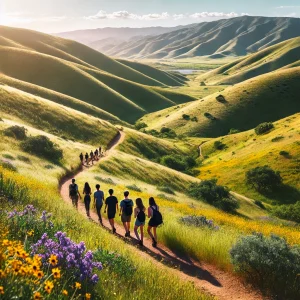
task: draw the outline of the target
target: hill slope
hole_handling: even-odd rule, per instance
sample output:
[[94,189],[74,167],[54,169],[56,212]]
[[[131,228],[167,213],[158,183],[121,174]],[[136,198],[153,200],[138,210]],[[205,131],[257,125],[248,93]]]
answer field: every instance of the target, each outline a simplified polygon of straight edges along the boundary
[[[28,92],[28,84],[31,84],[31,93],[45,97],[45,91],[36,87],[36,92],[33,85],[48,89],[66,96],[69,100],[86,102],[92,115],[98,116],[97,109],[104,110],[102,117],[108,120],[117,119],[111,116],[112,114],[125,121],[132,122],[146,113],[178,104],[150,86],[165,86],[165,82],[169,85],[180,85],[184,83],[179,78],[153,68],[134,63],[123,64],[81,44],[33,31],[0,26],[0,71],[6,78],[3,83],[10,84],[14,81],[13,86]],[[174,97],[181,103],[193,100],[193,98],[175,93]],[[66,105],[74,108],[74,104],[64,101]],[[77,105],[77,109],[83,109],[82,105]],[[49,100],[54,100],[51,95]],[[16,79],[19,83],[16,87]],[[93,109],[90,105],[96,106]]]
[[[215,98],[221,94],[218,92],[200,100],[170,108],[144,116],[141,120],[149,126],[149,129],[159,129],[164,126],[174,129],[178,133],[192,136],[211,137],[216,137],[228,134],[232,128],[242,131],[256,127],[260,123],[268,121],[275,121],[300,111],[299,85],[300,79],[300,67],[296,67],[290,69],[277,71],[256,77],[231,87],[226,88],[222,93],[225,99],[222,103]],[[188,116],[184,118],[184,114]]]
[[300,65],[300,36],[280,43],[257,52],[246,57],[247,58],[239,59],[232,63],[227,64],[198,77],[198,81],[204,81],[208,84],[212,85],[225,84],[235,84],[253,77],[283,68],[288,68],[295,67]]
[[256,17],[245,16],[236,18],[220,20],[212,22],[204,22],[189,27],[152,37],[147,37],[130,43],[126,43],[123,47],[118,46],[106,51],[106,54],[118,57],[131,58],[149,58],[153,59],[182,58],[201,56],[221,57],[231,55],[241,56],[261,50],[267,47],[288,39],[299,36],[300,19],[294,18],[288,18]]

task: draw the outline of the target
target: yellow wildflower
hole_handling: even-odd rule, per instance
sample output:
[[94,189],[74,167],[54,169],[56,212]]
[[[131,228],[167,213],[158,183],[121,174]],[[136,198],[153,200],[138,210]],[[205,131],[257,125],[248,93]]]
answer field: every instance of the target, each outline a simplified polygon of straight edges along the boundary
[[34,273],[34,276],[40,279],[44,277],[44,275],[43,271],[38,271]]
[[0,294],[4,295],[2,294],[4,294],[4,290],[3,286],[0,286]]
[[58,261],[56,255],[51,254],[50,259],[49,257],[49,262],[52,266],[56,266],[58,263]]
[[90,300],[91,298],[91,294],[90,293],[86,293],[85,298],[86,300]]
[[77,289],[81,289],[81,284],[77,282],[75,284],[75,288]]
[[59,279],[61,277],[60,270],[58,268],[54,268],[53,270],[52,268],[52,273],[54,278],[57,279]]
[[38,300],[42,299],[42,296],[40,292],[35,292],[33,298],[34,300]]
[[46,281],[45,284],[45,290],[49,295],[51,293],[54,287],[54,286],[53,282],[49,281]]
[[62,293],[64,296],[68,296],[68,291],[67,290],[63,290]]

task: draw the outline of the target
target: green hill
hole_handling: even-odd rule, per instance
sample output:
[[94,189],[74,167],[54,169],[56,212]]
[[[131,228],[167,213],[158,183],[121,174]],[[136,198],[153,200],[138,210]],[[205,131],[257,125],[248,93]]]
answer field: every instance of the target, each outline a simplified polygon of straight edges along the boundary
[[280,43],[257,52],[246,57],[247,58],[239,59],[232,63],[227,64],[198,77],[197,80],[202,81],[209,85],[230,84],[235,84],[251,78],[260,75],[283,68],[288,68],[295,67],[300,65],[300,36]]
[[[194,99],[190,97],[176,93],[170,95],[170,99],[157,90],[152,90],[154,86],[165,86],[159,79],[164,80],[173,85],[182,84],[182,81],[178,80],[165,72],[138,64],[139,71],[125,65],[81,44],[71,41],[28,30],[0,26],[0,72],[5,75],[2,79],[3,83],[14,86],[22,90],[45,97],[45,89],[47,89],[49,99],[62,103],[62,96],[64,100],[64,105],[78,109],[104,119],[117,121],[119,118],[127,122],[133,122],[144,114],[175,105],[179,100],[180,104]],[[143,67],[152,78],[141,72]],[[172,96],[176,98],[176,102],[172,101]],[[154,78],[159,76],[158,81]]]
[[183,134],[191,136],[212,137],[216,137],[228,134],[232,128],[242,131],[255,127],[262,122],[271,121],[275,121],[300,111],[299,91],[300,73],[300,68],[296,67],[285,70],[281,70],[256,77],[228,88],[221,92],[224,99],[220,101],[216,100],[220,93],[215,93],[200,100],[170,108],[144,116],[141,120],[147,124],[150,129],[159,129],[163,127],[168,127],[173,129],[179,134]]

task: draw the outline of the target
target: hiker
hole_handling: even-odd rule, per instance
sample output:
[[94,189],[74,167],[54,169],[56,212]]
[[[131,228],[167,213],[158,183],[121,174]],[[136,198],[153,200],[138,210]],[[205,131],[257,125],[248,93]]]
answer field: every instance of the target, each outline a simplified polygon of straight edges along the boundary
[[81,196],[78,189],[78,185],[75,183],[75,179],[72,179],[72,182],[69,186],[69,196],[72,201],[73,206],[77,209],[78,209],[78,199],[82,197]]
[[[136,206],[134,210],[134,216],[136,219],[134,229],[135,234],[139,242],[139,246],[143,246],[143,241],[145,220],[146,219],[145,210],[146,210],[145,206],[144,206],[141,198],[137,198],[136,201]],[[140,228],[140,237],[138,233],[138,232],[138,228]]]
[[81,164],[83,165],[84,164],[84,160],[83,153],[81,153],[79,157],[80,157]]
[[96,190],[94,194],[94,207],[96,207],[96,209],[98,216],[100,224],[103,226],[102,218],[101,214],[101,210],[103,205],[104,198],[104,194],[103,191],[100,190],[100,186],[98,183],[96,186]]
[[99,155],[102,156],[102,147],[100,145],[99,150]]
[[113,189],[109,189],[109,195],[110,195],[105,201],[105,207],[104,212],[105,214],[107,209],[107,216],[110,224],[112,228],[113,233],[116,233],[116,229],[114,225],[114,220],[116,213],[118,210],[118,202],[117,198],[113,195],[114,193]]
[[89,165],[89,155],[86,151],[85,158],[86,164]]
[[98,161],[99,152],[97,148],[94,153],[96,161],[97,160]]
[[92,150],[91,149],[90,156],[90,160],[92,161],[92,165],[94,161],[94,154]]
[[[155,247],[157,246],[157,235],[156,231],[157,227],[163,223],[161,213],[159,212],[159,208],[156,203],[153,197],[150,197],[149,199],[148,218],[150,218],[148,225],[147,231],[149,235],[152,239],[152,246]],[[152,234],[152,230],[153,228],[153,232]]]
[[134,205],[132,200],[128,198],[129,194],[129,192],[125,190],[124,195],[125,199],[121,201],[120,206],[120,212],[121,220],[125,229],[126,233],[125,232],[125,237],[130,237],[130,228],[131,216],[133,212],[133,207]]
[[91,196],[92,192],[88,182],[86,182],[84,186],[83,192],[84,198],[84,202],[87,216],[90,217],[90,208]]

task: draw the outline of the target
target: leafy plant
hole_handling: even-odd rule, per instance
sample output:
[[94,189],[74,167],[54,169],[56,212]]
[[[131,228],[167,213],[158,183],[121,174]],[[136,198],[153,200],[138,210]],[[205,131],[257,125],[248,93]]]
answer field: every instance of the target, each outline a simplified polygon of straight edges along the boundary
[[272,213],[276,216],[282,219],[283,219],[295,222],[300,223],[300,202],[296,202],[298,203],[287,205],[283,205],[277,206],[272,209]]
[[217,226],[215,226],[213,220],[209,220],[204,216],[197,216],[194,215],[190,216],[185,216],[180,218],[180,222],[188,226],[201,227],[206,227],[212,229],[218,230],[220,228]]
[[173,169],[184,172],[187,171],[192,168],[196,165],[196,163],[195,159],[189,156],[185,156],[177,154],[170,154],[172,155],[167,155],[162,157],[161,159],[161,163],[166,166]]
[[175,195],[175,193],[173,189],[167,186],[161,186],[157,187],[158,190],[169,194]]
[[261,135],[264,134],[268,132],[274,128],[274,126],[272,122],[265,122],[260,124],[255,128],[255,132],[257,135]]
[[194,122],[198,122],[198,118],[195,116],[191,118],[191,121]]
[[17,172],[17,168],[11,161],[7,160],[0,160],[0,165],[5,169],[12,171]]
[[283,150],[279,152],[280,155],[286,157],[287,159],[290,155],[289,152]]
[[267,292],[277,299],[299,299],[300,289],[299,275],[300,271],[300,246],[291,246],[287,244],[286,240],[277,236],[273,235],[266,237],[261,234],[252,234],[254,235],[245,236],[240,238],[230,251],[231,259],[236,271],[244,276],[253,284],[261,289],[265,293]]
[[38,135],[40,136],[32,136],[27,138],[26,140],[22,142],[21,146],[23,150],[32,154],[43,157],[51,161],[55,162],[59,162],[63,157],[63,151],[56,145],[47,137],[42,135]]
[[209,113],[207,112],[205,112],[204,115],[205,117],[211,120],[216,120],[216,118]]
[[183,114],[182,117],[184,120],[190,120],[190,116],[186,114]]
[[222,150],[227,146],[225,144],[220,141],[215,141],[214,144],[214,148],[217,150]]
[[240,132],[241,131],[237,129],[231,128],[229,132],[229,134],[235,134]]
[[254,201],[255,205],[256,205],[261,208],[264,209],[265,209],[265,208],[264,204],[260,201],[258,200],[256,200]]
[[216,100],[221,103],[226,103],[227,102],[224,96],[222,95],[220,95],[216,97]]
[[135,124],[135,128],[138,130],[140,130],[149,126],[144,122],[138,122]]
[[15,138],[15,139],[22,140],[26,139],[27,135],[27,129],[24,127],[19,126],[15,125],[10,127],[9,127],[4,130],[4,135]]
[[274,138],[270,141],[272,142],[276,142],[281,140],[285,138],[282,136],[278,136]]
[[125,187],[128,188],[130,190],[132,190],[138,192],[142,192],[142,191],[137,185],[133,184],[134,185],[129,185]]
[[258,191],[273,191],[282,184],[282,179],[280,175],[280,172],[277,172],[270,168],[269,166],[265,165],[265,166],[253,168],[246,172],[246,183],[254,188]]
[[175,138],[177,135],[174,130],[166,127],[162,127],[160,131],[159,137],[160,135],[160,137],[169,138]]

